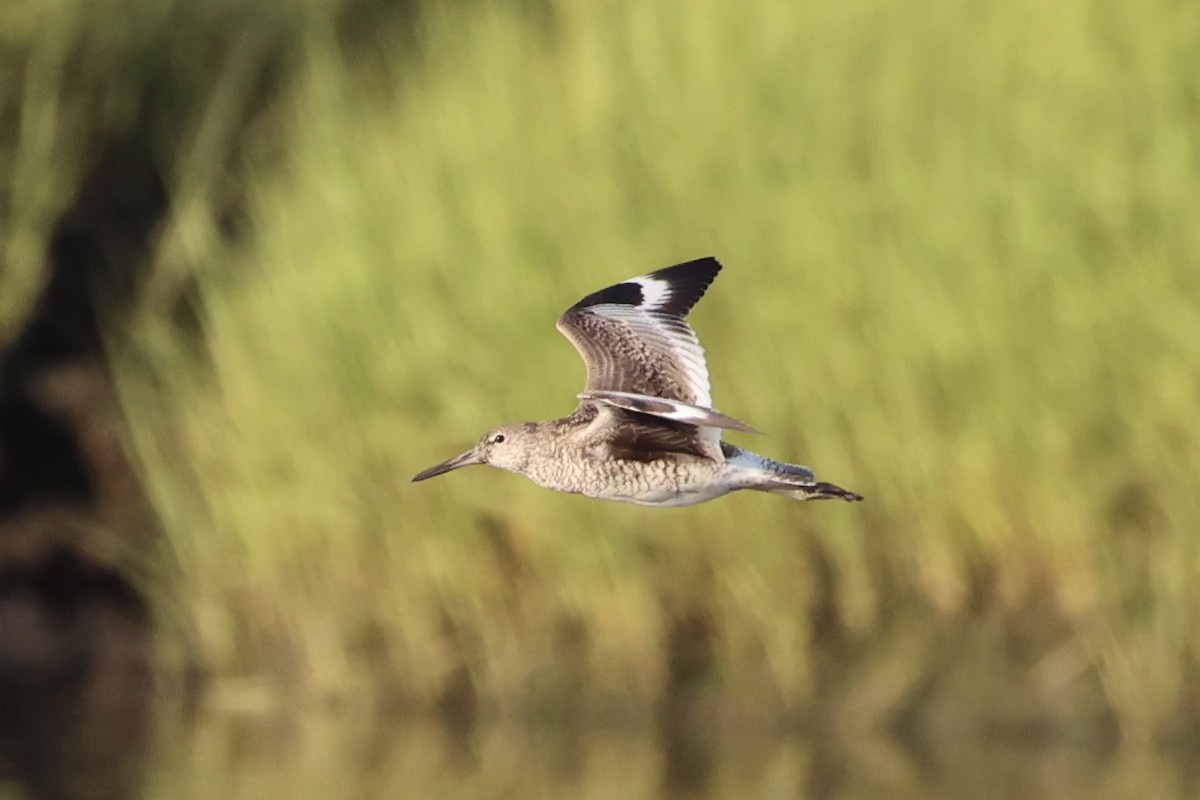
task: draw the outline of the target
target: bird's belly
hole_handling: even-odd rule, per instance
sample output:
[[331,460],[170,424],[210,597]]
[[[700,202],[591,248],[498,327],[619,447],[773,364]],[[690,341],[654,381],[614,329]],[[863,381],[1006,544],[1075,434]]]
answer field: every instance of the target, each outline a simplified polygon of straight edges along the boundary
[[561,462],[544,471],[529,471],[527,476],[543,487],[563,492],[582,494],[591,498],[642,505],[667,507],[693,505],[724,495],[734,488],[721,480],[722,475],[699,460],[666,460],[654,462],[583,458],[570,462]]
[[697,482],[686,480],[664,482],[649,482],[637,481],[600,488],[594,492],[583,492],[595,498],[647,506],[662,507],[677,507],[698,504],[721,496],[729,492],[732,487],[714,482]]
[[650,493],[642,495],[623,497],[606,497],[606,499],[640,505],[659,507],[682,507],[701,503],[721,496],[729,492],[729,487],[707,487],[699,490],[681,491],[670,494],[664,493]]

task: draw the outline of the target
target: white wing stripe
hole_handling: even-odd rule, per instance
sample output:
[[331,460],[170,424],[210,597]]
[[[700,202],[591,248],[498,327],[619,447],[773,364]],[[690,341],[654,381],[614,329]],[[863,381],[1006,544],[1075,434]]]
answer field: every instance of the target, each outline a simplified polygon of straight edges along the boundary
[[631,280],[642,287],[643,298],[639,308],[645,311],[657,311],[664,307],[672,299],[672,285],[667,281],[655,278],[649,275],[645,275]]

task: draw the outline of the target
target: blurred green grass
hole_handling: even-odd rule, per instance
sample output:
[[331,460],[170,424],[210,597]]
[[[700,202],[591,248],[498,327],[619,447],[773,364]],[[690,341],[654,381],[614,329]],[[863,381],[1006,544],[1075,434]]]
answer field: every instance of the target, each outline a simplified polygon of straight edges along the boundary
[[[297,39],[297,73],[244,155],[246,236],[224,244],[177,221],[167,242],[197,286],[203,351],[150,313],[115,354],[135,450],[185,568],[180,588],[210,662],[221,674],[271,673],[318,692],[367,685],[402,703],[475,702],[503,710],[578,703],[597,713],[625,701],[634,710],[681,689],[678,637],[701,639],[703,683],[757,708],[807,709],[837,685],[851,708],[889,713],[920,696],[931,676],[956,667],[956,641],[982,629],[1033,641],[1019,677],[1034,707],[1053,717],[1076,686],[1093,687],[1127,732],[1144,733],[1174,720],[1200,656],[1196,469],[1200,454],[1200,124],[1200,7],[1163,0],[1125,7],[1083,0],[1056,3],[870,0],[839,4],[547,3],[424,7],[415,26],[416,56],[388,26],[376,31],[377,61],[364,66],[314,24]],[[754,495],[688,509],[655,512],[548,493],[514,476],[475,470],[413,487],[408,476],[462,449],[494,423],[567,414],[584,375],[572,349],[551,327],[558,313],[587,291],[643,271],[712,252],[727,268],[692,320],[709,352],[718,407],[770,433],[755,449],[804,464],[868,497],[863,506],[805,506]],[[1016,644],[984,636],[985,646],[1010,657]]]

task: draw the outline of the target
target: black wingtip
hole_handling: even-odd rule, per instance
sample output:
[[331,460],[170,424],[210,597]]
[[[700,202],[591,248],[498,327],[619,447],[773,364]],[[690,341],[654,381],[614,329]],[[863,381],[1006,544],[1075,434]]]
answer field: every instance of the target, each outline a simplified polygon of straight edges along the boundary
[[668,304],[659,309],[663,313],[685,316],[703,296],[723,266],[715,257],[708,256],[661,269],[651,273],[648,277],[667,282],[671,287],[671,298]]
[[665,283],[669,286],[669,293],[652,309],[657,312],[682,317],[688,313],[702,297],[721,269],[721,264],[716,258],[709,256],[660,269],[656,271],[606,288],[588,295],[572,306],[571,311],[603,304],[641,306],[647,302],[647,293],[639,281],[648,279]]
[[722,268],[721,264],[714,256],[707,256],[666,267],[650,273],[650,277],[672,281],[681,281],[699,279],[703,281],[705,286],[709,285]]

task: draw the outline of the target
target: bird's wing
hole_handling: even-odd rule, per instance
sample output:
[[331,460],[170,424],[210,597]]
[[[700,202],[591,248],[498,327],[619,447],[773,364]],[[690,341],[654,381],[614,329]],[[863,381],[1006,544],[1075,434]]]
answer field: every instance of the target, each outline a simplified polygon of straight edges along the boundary
[[625,392],[596,390],[579,393],[578,399],[597,403],[628,411],[698,427],[702,427],[737,430],[746,432],[757,433],[755,429],[747,424],[713,409],[689,404],[674,400]]
[[587,451],[600,458],[639,461],[654,461],[677,454],[687,454],[716,461],[725,460],[717,430],[699,428],[694,425],[626,410],[615,406],[585,401],[575,413],[581,415],[592,414],[592,421],[580,434]]
[[721,267],[717,259],[708,257],[669,267],[610,286],[586,297],[567,310],[558,321],[557,328],[575,346],[587,368],[586,391],[618,392],[666,399],[702,407],[712,406],[709,376],[703,349],[685,318],[715,278]]

